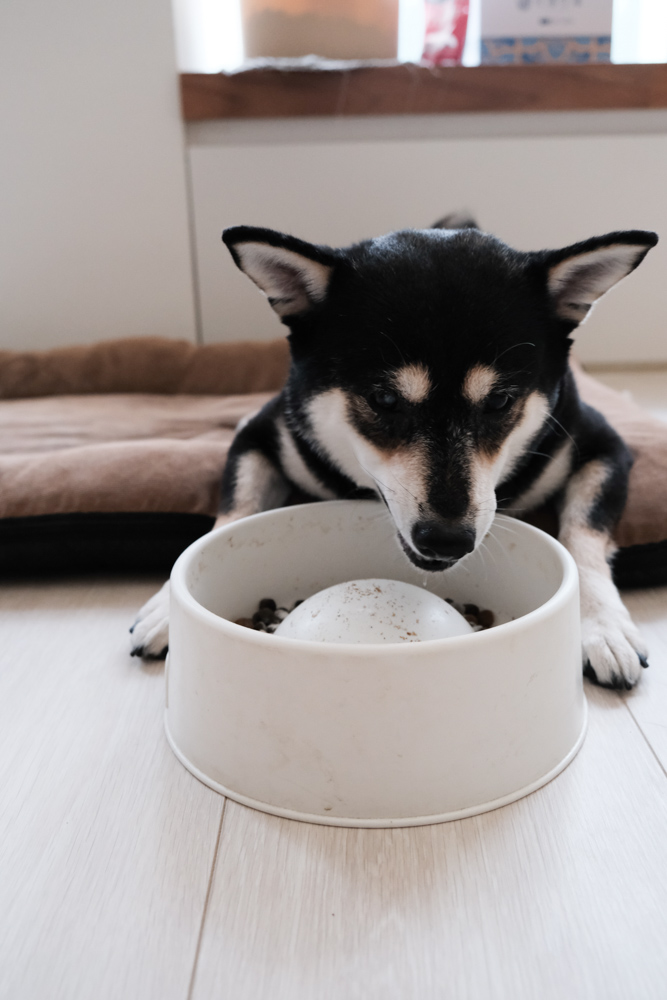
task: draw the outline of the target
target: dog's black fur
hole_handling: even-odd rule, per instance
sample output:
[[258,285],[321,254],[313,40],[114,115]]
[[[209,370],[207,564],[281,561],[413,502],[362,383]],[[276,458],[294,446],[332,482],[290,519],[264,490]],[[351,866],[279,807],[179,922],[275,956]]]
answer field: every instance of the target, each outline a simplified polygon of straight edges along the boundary
[[[639,264],[658,237],[644,231],[616,232],[555,251],[520,253],[466,221],[453,230],[447,219],[431,230],[405,230],[343,249],[316,246],[271,230],[243,226],[227,229],[222,236],[238,266],[258,284],[289,329],[292,366],[285,389],[237,432],[223,476],[221,513],[227,520],[282,504],[296,494],[302,499],[380,497],[391,510],[405,552],[414,564],[426,570],[443,571],[479,544],[497,507],[517,514],[553,498],[561,511],[561,538],[577,560],[581,577],[584,661],[589,676],[608,686],[632,687],[646,662],[645,651],[610,579],[611,535],[625,504],[631,458],[623,442],[600,414],[580,401],[568,361],[572,333],[597,298]],[[151,652],[142,637],[137,652]]]

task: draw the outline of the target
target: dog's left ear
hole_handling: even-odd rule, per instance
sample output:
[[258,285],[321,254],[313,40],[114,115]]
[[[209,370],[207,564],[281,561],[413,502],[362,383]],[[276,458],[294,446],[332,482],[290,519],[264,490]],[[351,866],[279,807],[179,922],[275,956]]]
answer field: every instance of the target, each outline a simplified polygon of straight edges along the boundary
[[336,258],[335,252],[327,247],[317,246],[272,230],[246,226],[236,226],[224,230],[222,238],[240,269],[249,276],[266,296],[274,310],[284,320],[307,313],[314,305],[325,299]]
[[644,231],[613,232],[560,250],[536,255],[541,266],[546,268],[547,288],[557,314],[560,318],[577,325],[584,320],[595,301],[638,266],[652,247],[659,241],[656,233]]

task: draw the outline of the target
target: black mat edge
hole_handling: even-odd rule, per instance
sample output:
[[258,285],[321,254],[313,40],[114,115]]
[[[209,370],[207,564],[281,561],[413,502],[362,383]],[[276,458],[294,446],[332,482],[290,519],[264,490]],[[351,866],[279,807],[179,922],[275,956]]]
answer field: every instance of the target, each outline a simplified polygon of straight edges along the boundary
[[[0,520],[0,577],[55,575],[97,572],[168,573],[179,554],[196,539],[213,527],[214,517],[202,514],[133,512],[129,513],[84,513],[56,514]],[[667,539],[659,542],[633,546],[618,550],[613,563],[614,580],[621,589],[635,589],[667,585]]]
[[0,577],[56,575],[97,572],[168,573],[179,554],[196,539],[212,528],[214,517],[196,514],[138,512],[134,513],[74,513],[0,519]]
[[632,546],[619,549],[612,564],[614,581],[620,589],[637,589],[662,586],[667,585],[667,539],[658,542]]

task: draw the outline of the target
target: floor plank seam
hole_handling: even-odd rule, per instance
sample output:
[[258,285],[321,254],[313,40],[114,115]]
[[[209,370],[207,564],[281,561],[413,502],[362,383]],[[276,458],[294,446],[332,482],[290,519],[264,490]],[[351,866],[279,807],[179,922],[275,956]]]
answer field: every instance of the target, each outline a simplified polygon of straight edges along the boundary
[[202,914],[198,936],[195,951],[192,970],[186,1000],[192,1000],[199,958],[207,914],[218,860],[222,829],[227,801],[225,797],[223,801],[219,825],[215,845],[211,869]]
[[667,770],[660,758],[654,749],[651,743],[631,709],[631,708],[625,700],[624,701],[625,706],[645,742],[658,764],[662,772],[667,779]]

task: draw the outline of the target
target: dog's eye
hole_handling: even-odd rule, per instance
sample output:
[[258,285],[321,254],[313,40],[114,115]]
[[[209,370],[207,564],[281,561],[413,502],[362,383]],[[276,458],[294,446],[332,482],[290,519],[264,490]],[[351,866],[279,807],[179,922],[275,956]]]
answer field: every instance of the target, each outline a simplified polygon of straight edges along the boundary
[[484,408],[485,412],[497,412],[507,408],[511,401],[511,397],[508,393],[500,392],[496,392],[488,394],[484,401]]
[[384,389],[374,392],[370,398],[371,405],[377,410],[389,412],[396,410],[399,401],[399,397],[397,393],[388,389]]

